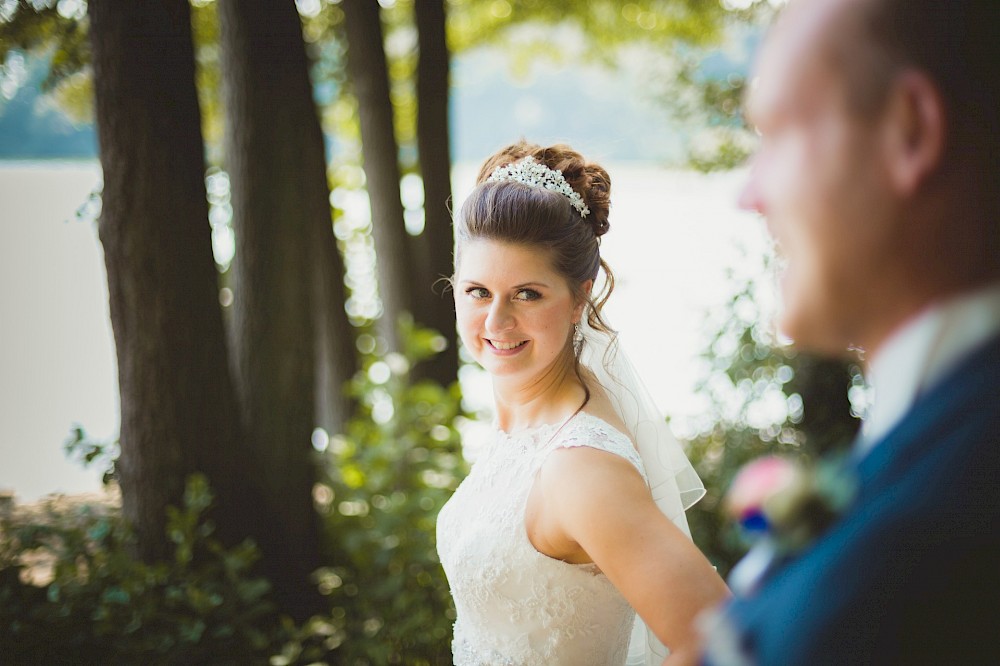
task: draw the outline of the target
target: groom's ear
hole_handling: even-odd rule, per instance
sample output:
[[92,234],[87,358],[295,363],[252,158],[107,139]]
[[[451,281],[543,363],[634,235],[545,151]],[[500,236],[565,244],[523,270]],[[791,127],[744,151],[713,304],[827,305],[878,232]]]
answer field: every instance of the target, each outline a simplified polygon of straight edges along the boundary
[[901,73],[895,80],[888,94],[884,117],[886,130],[884,143],[887,172],[893,188],[899,196],[911,197],[931,173],[940,166],[946,138],[946,117],[943,99],[936,85],[923,73],[915,70]]

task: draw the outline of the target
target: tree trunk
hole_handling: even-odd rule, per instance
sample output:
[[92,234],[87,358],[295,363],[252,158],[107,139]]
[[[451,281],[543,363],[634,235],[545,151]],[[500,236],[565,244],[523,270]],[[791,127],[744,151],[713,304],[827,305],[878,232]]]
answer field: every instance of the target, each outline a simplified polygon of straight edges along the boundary
[[125,514],[137,530],[141,557],[149,561],[170,556],[170,544],[165,535],[165,505],[181,505],[185,477],[196,470],[207,473],[216,495],[216,523],[237,535],[238,522],[224,518],[239,516],[243,458],[237,452],[238,420],[226,355],[224,331],[218,298],[218,276],[212,255],[204,174],[204,153],[196,86],[188,0],[137,3],[130,0],[91,0],[88,6],[93,54],[94,83],[100,156],[104,174],[103,208],[98,226],[108,274],[111,319],[117,348],[121,410],[121,455],[118,462]]
[[[263,519],[255,536],[262,547],[265,572],[274,584],[280,605],[298,618],[318,609],[319,598],[309,575],[320,563],[319,523],[311,497],[316,475],[310,438],[315,424],[317,325],[313,312],[323,310],[328,317],[320,328],[329,334],[337,313],[314,306],[321,280],[328,280],[327,305],[336,298],[336,280],[343,280],[334,256],[323,143],[309,76],[300,20],[293,0],[219,0],[224,92],[227,115],[226,160],[230,177],[237,250],[234,258],[235,290],[232,339],[242,418],[257,474],[252,478],[262,499]],[[316,259],[332,262],[321,268]]]
[[451,170],[449,121],[449,53],[446,38],[446,21],[444,0],[416,0],[414,7],[418,35],[419,57],[417,72],[417,140],[424,191],[425,228],[422,234],[428,258],[423,273],[418,281],[416,319],[422,324],[438,330],[447,342],[447,349],[418,370],[418,375],[433,379],[446,386],[457,379],[458,352],[455,313],[452,297],[439,278],[452,275],[454,238],[449,207],[452,195],[450,178]]
[[371,205],[372,231],[375,244],[379,290],[383,306],[381,330],[391,351],[400,351],[402,347],[397,332],[397,320],[405,313],[413,313],[416,305],[413,264],[400,195],[400,176],[387,69],[378,3],[373,0],[342,0],[348,46],[348,71],[358,104],[367,188]]

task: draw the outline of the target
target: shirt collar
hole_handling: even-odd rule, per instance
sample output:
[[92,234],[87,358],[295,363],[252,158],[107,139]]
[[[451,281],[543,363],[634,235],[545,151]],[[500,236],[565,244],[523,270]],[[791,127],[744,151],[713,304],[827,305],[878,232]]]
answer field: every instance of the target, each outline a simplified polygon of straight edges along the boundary
[[1000,331],[1000,282],[932,305],[905,324],[887,340],[870,363],[868,377],[873,389],[873,402],[864,422],[858,446],[861,453],[866,453],[899,422],[922,392],[929,388],[968,353]]

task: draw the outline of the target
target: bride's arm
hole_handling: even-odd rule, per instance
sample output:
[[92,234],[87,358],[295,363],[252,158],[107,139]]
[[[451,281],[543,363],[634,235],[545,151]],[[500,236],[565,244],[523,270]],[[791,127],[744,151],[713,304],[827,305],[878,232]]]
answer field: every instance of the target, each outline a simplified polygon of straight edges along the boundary
[[538,524],[542,528],[541,541],[560,545],[567,561],[594,561],[665,645],[680,652],[697,645],[698,637],[692,620],[702,611],[716,606],[729,596],[728,588],[700,550],[656,506],[639,472],[625,459],[593,448],[579,447],[554,451],[542,466],[537,486],[546,519]]

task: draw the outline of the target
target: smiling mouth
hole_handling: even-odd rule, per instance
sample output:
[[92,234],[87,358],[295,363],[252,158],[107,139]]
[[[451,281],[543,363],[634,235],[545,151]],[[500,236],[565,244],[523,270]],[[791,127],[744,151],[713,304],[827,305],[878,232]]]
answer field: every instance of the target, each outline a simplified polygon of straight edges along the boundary
[[528,343],[527,341],[515,342],[505,342],[486,339],[489,345],[495,349],[502,351],[509,351],[520,347]]

